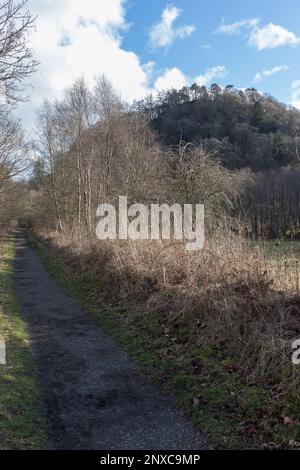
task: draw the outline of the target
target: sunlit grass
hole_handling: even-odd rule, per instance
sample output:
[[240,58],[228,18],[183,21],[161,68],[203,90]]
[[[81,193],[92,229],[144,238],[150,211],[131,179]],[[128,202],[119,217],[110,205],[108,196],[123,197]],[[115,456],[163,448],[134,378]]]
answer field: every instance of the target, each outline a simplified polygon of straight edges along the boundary
[[45,442],[44,423],[39,413],[37,387],[33,363],[30,350],[28,332],[17,301],[14,286],[14,277],[13,264],[14,256],[13,237],[0,241],[0,337],[6,344],[7,365],[0,365],[0,449],[35,449],[42,448]]

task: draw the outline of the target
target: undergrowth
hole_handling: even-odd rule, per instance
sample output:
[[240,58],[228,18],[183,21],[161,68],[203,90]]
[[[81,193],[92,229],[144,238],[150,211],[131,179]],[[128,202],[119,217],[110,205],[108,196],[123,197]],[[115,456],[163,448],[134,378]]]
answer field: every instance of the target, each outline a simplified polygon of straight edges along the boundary
[[180,247],[167,247],[163,256],[157,256],[158,250],[151,246],[105,245],[100,247],[90,241],[77,246],[72,240],[44,236],[35,244],[50,272],[94,318],[137,362],[146,374],[156,381],[165,392],[175,395],[180,406],[199,428],[209,435],[214,446],[218,448],[300,448],[299,415],[299,370],[291,362],[291,341],[300,335],[300,297],[293,289],[284,291],[272,279],[272,271],[266,272],[265,259],[252,250],[243,251],[239,241],[232,240],[231,250],[226,247],[208,245],[197,259],[186,258]]

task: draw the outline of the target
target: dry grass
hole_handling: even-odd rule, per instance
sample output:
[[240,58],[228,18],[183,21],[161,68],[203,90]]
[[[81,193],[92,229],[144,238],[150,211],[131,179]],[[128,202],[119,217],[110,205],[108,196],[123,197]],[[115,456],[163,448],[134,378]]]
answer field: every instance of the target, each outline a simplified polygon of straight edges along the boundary
[[206,242],[205,248],[198,252],[187,252],[183,244],[152,241],[131,242],[127,241],[102,242],[84,237],[79,241],[75,233],[67,235],[55,233],[42,235],[54,241],[55,245],[67,253],[69,262],[79,277],[83,273],[105,279],[110,295],[116,300],[138,305],[149,312],[161,312],[170,327],[181,320],[188,321],[191,329],[199,328],[197,336],[199,343],[212,346],[237,359],[240,372],[251,380],[278,374],[285,370],[285,381],[291,385],[299,380],[299,374],[291,364],[291,342],[300,335],[300,299],[298,287],[299,280],[297,259],[267,259],[264,249],[251,246],[239,237],[224,235]]

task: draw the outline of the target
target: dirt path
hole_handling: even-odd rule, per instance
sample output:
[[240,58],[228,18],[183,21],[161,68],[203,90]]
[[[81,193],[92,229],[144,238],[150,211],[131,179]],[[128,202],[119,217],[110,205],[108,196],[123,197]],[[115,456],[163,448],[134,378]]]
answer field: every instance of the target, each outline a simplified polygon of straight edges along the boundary
[[174,449],[183,450],[200,449],[205,446],[203,437],[170,404],[153,386],[137,372],[134,365],[115,343],[98,328],[93,323],[53,280],[43,267],[39,258],[33,250],[28,247],[22,233],[16,240],[16,258],[15,265],[17,294],[30,330],[35,361],[37,365],[42,397],[42,405],[47,416],[49,437],[48,448],[53,449],[146,449]]

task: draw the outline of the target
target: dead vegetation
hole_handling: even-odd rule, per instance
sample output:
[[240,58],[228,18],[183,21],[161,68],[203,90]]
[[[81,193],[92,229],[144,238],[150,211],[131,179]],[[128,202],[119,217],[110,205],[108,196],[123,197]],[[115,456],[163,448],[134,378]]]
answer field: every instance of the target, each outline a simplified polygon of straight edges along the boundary
[[[50,258],[59,255],[68,270],[62,277],[63,284],[69,279],[83,295],[84,305],[100,317],[109,311],[109,334],[118,333],[117,339],[131,337],[126,349],[138,350],[137,342],[145,342],[153,358],[166,360],[173,374],[171,382],[165,379],[172,391],[176,390],[181,374],[189,377],[182,388],[186,400],[191,392],[190,380],[196,380],[196,397],[189,398],[189,413],[199,398],[202,380],[208,380],[212,385],[209,401],[213,409],[219,406],[217,391],[222,394],[234,380],[235,388],[260,387],[255,403],[256,410],[249,420],[259,419],[262,395],[272,399],[269,409],[268,398],[264,398],[270,426],[272,414],[276,408],[277,423],[280,429],[286,398],[289,406],[299,401],[299,369],[292,364],[292,343],[300,334],[299,260],[298,255],[269,257],[263,243],[255,244],[242,236],[247,232],[243,223],[234,216],[234,208],[243,204],[243,193],[254,184],[249,170],[231,171],[223,167],[214,155],[208,154],[203,146],[180,144],[178,148],[166,149],[159,145],[145,117],[128,110],[103,77],[91,93],[81,79],[67,91],[62,101],[43,105],[34,174],[29,186],[28,197],[31,202],[31,215],[28,220],[37,237],[47,242]],[[111,240],[99,241],[95,234],[97,206],[101,203],[116,203],[119,195],[126,195],[129,204],[141,202],[148,206],[153,203],[205,203],[206,242],[203,250],[187,252],[183,242],[175,240]],[[240,415],[228,405],[239,423],[245,416],[245,410],[249,404],[248,414],[252,412],[252,390],[249,397],[234,406],[244,408]]]
[[291,343],[300,333],[300,297],[296,289],[297,274],[291,261],[290,276],[290,285],[286,287],[286,277],[284,281],[284,291],[280,280],[281,272],[281,265],[278,259],[276,265],[266,259],[264,253],[234,235],[208,240],[203,250],[192,254],[187,252],[183,244],[154,241],[114,241],[100,242],[89,237],[80,239],[57,232],[43,235],[67,254],[68,261],[78,277],[88,273],[96,279],[105,279],[105,287],[115,303],[127,303],[151,312],[160,312],[171,328],[174,323],[188,319],[191,329],[197,328],[199,344],[211,346],[235,358],[243,374],[250,380],[276,375],[285,370],[284,380],[290,386],[300,380],[296,369],[291,366]]

